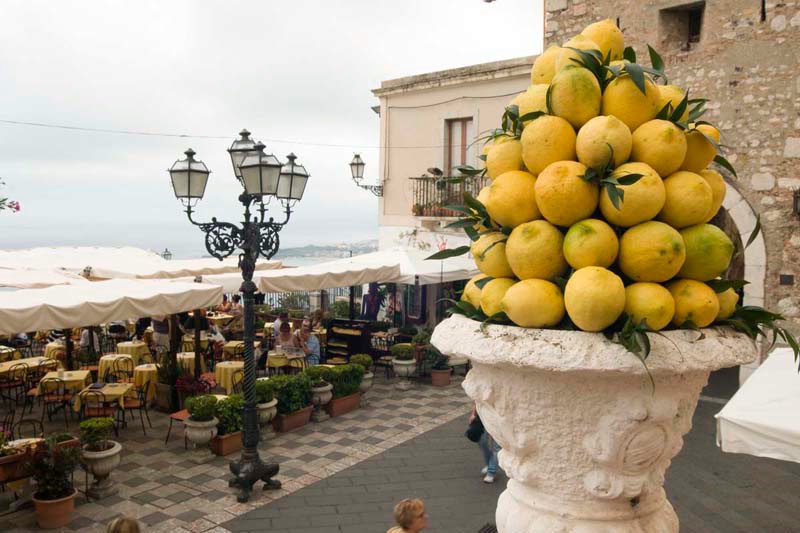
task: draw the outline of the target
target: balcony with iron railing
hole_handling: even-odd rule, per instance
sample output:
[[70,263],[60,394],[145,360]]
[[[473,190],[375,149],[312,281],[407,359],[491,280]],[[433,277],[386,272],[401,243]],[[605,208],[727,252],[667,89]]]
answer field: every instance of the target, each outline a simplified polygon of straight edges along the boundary
[[419,217],[458,217],[462,215],[444,206],[464,206],[464,193],[467,192],[476,198],[483,186],[489,185],[490,180],[485,177],[466,177],[462,176],[456,177],[424,177],[411,177],[413,197],[412,214]]

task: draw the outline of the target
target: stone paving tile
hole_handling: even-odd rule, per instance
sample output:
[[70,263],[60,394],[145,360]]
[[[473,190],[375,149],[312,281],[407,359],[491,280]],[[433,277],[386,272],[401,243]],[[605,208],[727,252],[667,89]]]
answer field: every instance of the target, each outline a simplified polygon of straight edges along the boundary
[[[119,515],[133,516],[148,524],[148,532],[194,532],[227,533],[220,525],[266,504],[275,505],[286,497],[405,441],[420,431],[427,431],[468,411],[470,403],[460,386],[460,377],[450,387],[439,389],[419,382],[409,391],[398,391],[392,383],[376,378],[367,403],[355,412],[318,423],[313,423],[294,432],[262,438],[259,448],[263,459],[280,462],[281,470],[277,477],[284,485],[279,491],[263,491],[256,486],[249,504],[237,504],[234,490],[228,488],[229,461],[238,458],[238,453],[199,466],[189,459],[190,451],[184,450],[183,429],[174,423],[168,445],[163,444],[169,423],[167,414],[150,412],[153,428],[144,437],[137,420],[121,430],[119,440],[123,445],[121,463],[112,475],[119,489],[118,495],[96,502],[87,502],[83,496],[77,497],[72,531],[101,532],[110,519]],[[37,531],[32,511],[26,508],[19,512],[0,516],[0,531],[27,533]],[[52,424],[46,424],[47,431],[63,431],[63,419],[55,418]],[[14,495],[0,492],[0,508],[4,508]],[[76,483],[83,490],[83,473],[76,473]],[[283,516],[278,516],[275,528],[284,527]],[[307,516],[299,519],[310,527],[315,527]],[[38,418],[40,411],[34,409],[32,416]],[[69,429],[77,430],[72,421]]]

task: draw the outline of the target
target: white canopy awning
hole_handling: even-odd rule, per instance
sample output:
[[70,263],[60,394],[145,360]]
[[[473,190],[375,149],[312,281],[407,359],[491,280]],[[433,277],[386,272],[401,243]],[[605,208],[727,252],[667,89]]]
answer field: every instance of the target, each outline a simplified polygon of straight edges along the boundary
[[717,443],[724,452],[743,453],[761,457],[800,462],[800,376],[790,348],[779,348],[772,353],[751,376],[717,415]]
[[56,285],[79,284],[81,283],[86,284],[90,282],[81,276],[64,271],[54,270],[24,270],[0,268],[0,288],[14,288],[18,289],[43,288]]
[[7,335],[27,331],[69,328],[100,324],[112,321],[177,313],[215,305],[221,302],[223,293],[221,287],[196,283],[184,283],[162,280],[127,280],[121,279],[73,285],[62,285],[41,289],[26,289],[5,293],[0,296],[0,334]]
[[[0,250],[0,268],[36,270],[47,270],[58,269],[77,274],[81,274],[89,266],[91,279],[133,278],[146,279],[179,278],[234,272],[238,272],[238,258],[230,257],[222,261],[212,258],[181,260],[166,260],[156,253],[132,247],[58,247],[48,248],[47,247],[16,250]],[[259,261],[255,270],[267,270],[281,267],[281,261]]]

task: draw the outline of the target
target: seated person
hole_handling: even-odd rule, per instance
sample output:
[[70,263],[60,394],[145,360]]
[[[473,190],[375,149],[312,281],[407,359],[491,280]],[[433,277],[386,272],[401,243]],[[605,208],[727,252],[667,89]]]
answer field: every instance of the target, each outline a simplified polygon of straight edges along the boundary
[[309,321],[311,330],[314,331],[322,328],[323,313],[322,309],[316,309],[311,315]]
[[215,311],[221,313],[230,313],[232,304],[228,299],[227,294],[223,294],[223,302],[215,308]]
[[232,316],[237,317],[241,317],[243,313],[243,308],[241,303],[241,297],[238,293],[233,296],[233,301],[229,311]]
[[310,366],[320,365],[320,344],[318,339],[312,332],[310,323],[307,319],[303,323],[297,337],[300,347],[306,355],[306,360]]
[[275,339],[275,348],[299,348],[300,346],[298,338],[292,334],[289,321],[281,323],[279,331]]
[[287,322],[288,324],[289,317],[288,312],[284,311],[279,314],[278,318],[274,321],[273,326],[273,330],[275,337],[279,334],[282,323]]

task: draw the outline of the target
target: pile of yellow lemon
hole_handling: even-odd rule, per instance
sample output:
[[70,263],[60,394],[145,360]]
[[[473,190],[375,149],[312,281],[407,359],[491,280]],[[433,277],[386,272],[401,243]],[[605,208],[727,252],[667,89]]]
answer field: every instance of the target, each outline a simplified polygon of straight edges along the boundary
[[[497,231],[483,227],[470,249],[481,274],[469,281],[461,298],[491,316],[503,311],[513,323],[523,327],[554,327],[563,321],[565,313],[580,330],[601,331],[616,322],[623,313],[654,332],[671,324],[704,327],[733,313],[739,297],[732,288],[718,294],[706,283],[726,273],[735,247],[723,230],[709,224],[723,202],[727,188],[721,174],[709,167],[716,155],[720,132],[707,123],[683,128],[670,121],[655,118],[669,101],[677,109],[686,94],[680,87],[656,84],[646,73],[643,92],[625,70],[623,34],[610,19],[591,24],[562,47],[552,46],[536,59],[531,75],[532,85],[512,101],[521,116],[538,111],[546,113],[526,122],[519,138],[512,135],[496,137],[486,148],[486,173],[492,181],[476,198],[484,205]],[[621,72],[602,89],[595,73],[573,60],[580,56],[574,49],[597,50]],[[642,176],[632,184],[618,186],[624,197],[614,204],[605,185],[582,178],[589,169],[612,168],[611,177]],[[568,276],[564,290],[555,282]]]

